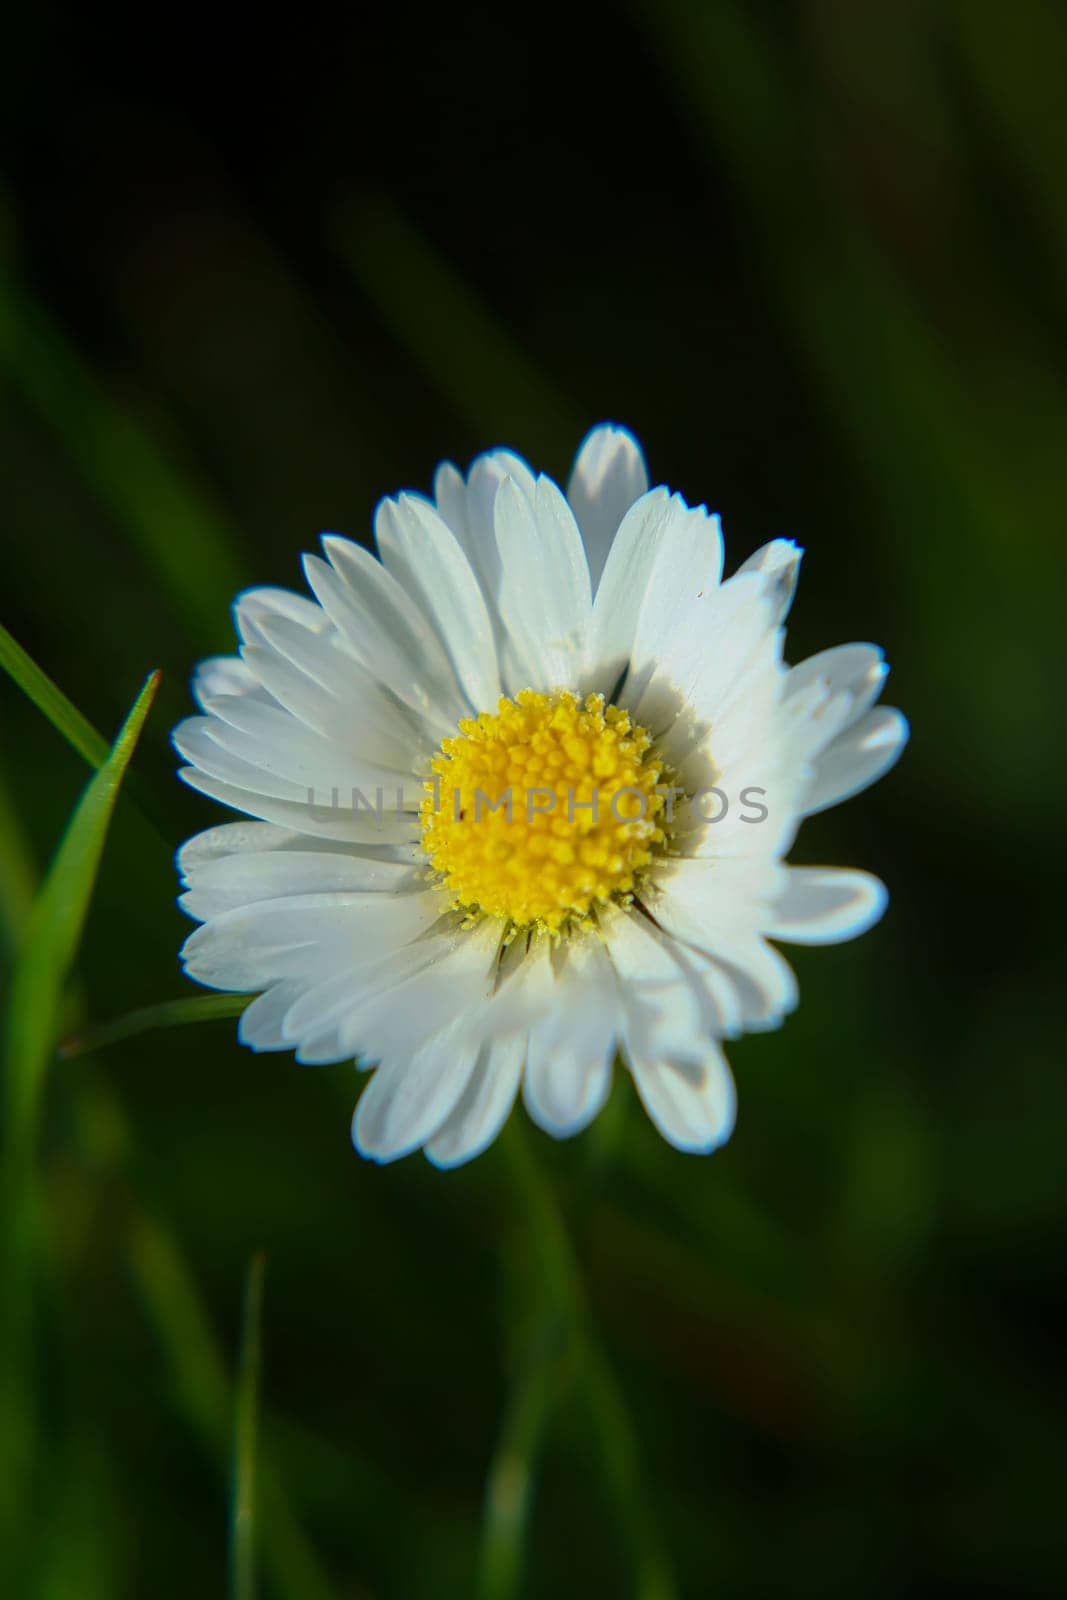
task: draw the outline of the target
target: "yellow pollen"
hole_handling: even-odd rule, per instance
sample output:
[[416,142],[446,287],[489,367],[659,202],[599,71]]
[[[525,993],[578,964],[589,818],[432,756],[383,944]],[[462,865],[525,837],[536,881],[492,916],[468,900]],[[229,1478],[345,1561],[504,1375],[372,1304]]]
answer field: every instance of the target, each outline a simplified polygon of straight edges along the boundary
[[538,925],[556,934],[587,922],[598,904],[629,898],[640,875],[666,841],[664,763],[647,756],[652,738],[620,708],[593,694],[582,701],[568,690],[548,694],[524,689],[513,700],[502,696],[497,711],[459,722],[459,735],[443,740],[421,805],[423,849],[459,908],[504,919],[513,930]]

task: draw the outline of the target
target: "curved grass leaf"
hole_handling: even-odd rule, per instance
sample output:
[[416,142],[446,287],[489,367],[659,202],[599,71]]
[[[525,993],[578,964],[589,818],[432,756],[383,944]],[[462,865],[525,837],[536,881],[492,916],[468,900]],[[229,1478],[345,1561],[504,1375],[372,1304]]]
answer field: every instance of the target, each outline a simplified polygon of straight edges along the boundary
[[[0,665],[68,743],[93,769],[99,769],[109,755],[109,744],[90,722],[2,625],[0,625]],[[130,775],[126,787],[144,818],[159,832],[166,835],[159,807],[136,773]]]
[[76,751],[94,768],[99,768],[108,757],[109,749],[107,742],[1,624],[0,627],[0,665]]
[[33,1432],[30,1410],[32,1343],[29,1337],[33,1207],[33,1169],[43,1088],[58,1029],[63,992],[81,934],[118,791],[159,684],[160,674],[150,674],[106,759],[84,790],[28,919],[11,980],[4,1037],[3,1318],[0,1324],[5,1423],[0,1480],[3,1484],[2,1509],[10,1523],[17,1524],[28,1478]]
[[23,1163],[32,1145],[43,1077],[55,1042],[61,996],[83,926],[119,787],[159,685],[160,673],[149,675],[110,753],[82,794],[30,916],[22,952],[12,977],[6,1030],[5,1129],[9,1175]]
[[183,997],[134,1010],[108,1022],[91,1025],[63,1041],[59,1048],[59,1056],[64,1059],[72,1058],[154,1030],[206,1021],[239,1017],[250,1002],[249,995],[210,994]]

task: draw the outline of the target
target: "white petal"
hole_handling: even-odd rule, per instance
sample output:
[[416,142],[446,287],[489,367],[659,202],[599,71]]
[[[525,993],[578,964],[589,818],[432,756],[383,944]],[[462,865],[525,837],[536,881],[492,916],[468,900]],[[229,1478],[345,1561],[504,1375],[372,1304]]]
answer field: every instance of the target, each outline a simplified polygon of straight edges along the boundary
[[438,513],[465,549],[468,539],[467,484],[462,474],[450,460],[440,464],[436,470],[433,482],[433,501]]
[[584,1128],[601,1109],[609,1092],[619,1021],[619,1009],[611,970],[598,939],[589,936],[564,947],[554,955],[555,982],[544,1013],[531,1029],[526,1072],[523,1083],[525,1104],[532,1119],[555,1138],[569,1137]]
[[551,1051],[536,1049],[533,1035],[530,1042],[530,1054],[523,1082],[524,1101],[531,1119],[547,1133],[559,1139],[570,1137],[583,1130],[601,1110],[609,1095],[614,1048],[612,1034],[601,1031],[597,1038],[587,1038],[585,1032],[564,1039]]
[[796,665],[786,675],[782,702],[783,736],[797,761],[810,766],[827,746],[861,717],[877,699],[889,671],[881,650],[870,644],[849,644],[821,652]]
[[184,878],[201,865],[245,850],[260,851],[283,847],[298,838],[297,834],[262,822],[242,821],[214,826],[193,836],[180,847],[176,854],[178,870]]
[[201,661],[195,669],[192,684],[193,695],[202,706],[205,700],[225,695],[234,696],[262,693],[259,683],[243,662],[235,657],[216,656]]
[[592,429],[580,446],[567,488],[567,496],[584,540],[594,591],[601,577],[610,547],[624,517],[631,507],[648,489],[648,474],[641,447],[626,428],[605,424]]
[[330,565],[310,554],[303,559],[308,582],[357,659],[404,703],[435,724],[451,728],[467,710],[441,643],[427,619],[393,576],[370,553],[350,541],[327,535],[322,544]]
[[[325,1059],[319,1054],[320,1042],[328,1036],[334,1059],[357,1056],[378,1061],[384,1052],[370,1047],[367,1035],[383,997],[387,1008],[400,1004],[406,1007],[410,1033],[406,1042],[409,1054],[426,1042],[435,1030],[438,1018],[425,1016],[409,1004],[411,981],[440,962],[446,962],[454,950],[454,931],[445,924],[438,922],[405,943],[383,941],[379,948],[364,947],[346,964],[333,971],[323,962],[317,981],[307,986],[284,1018],[282,1030],[291,1047],[298,1047],[298,1059]],[[446,1015],[445,1022],[453,1020],[454,1013]]]
[[485,452],[473,462],[465,483],[454,467],[446,463],[435,478],[434,488],[437,507],[459,541],[479,581],[494,618],[498,618],[501,581],[501,565],[495,530],[495,503],[497,493],[505,478],[510,478],[533,504],[536,477],[523,458],[507,449]]
[[867,643],[853,643],[824,650],[800,662],[789,671],[784,690],[785,698],[790,699],[816,681],[822,684],[835,696],[846,693],[850,698],[853,719],[871,706],[877,698],[888,674],[888,666],[879,647]]
[[282,1032],[282,1023],[285,1015],[305,987],[301,980],[281,980],[250,1002],[241,1016],[238,1025],[238,1036],[241,1043],[256,1051],[275,1051],[292,1049],[291,1042]]
[[262,989],[282,978],[321,978],[350,966],[354,967],[411,940],[435,921],[442,906],[439,895],[427,893],[393,896],[371,893],[308,894],[258,902],[221,913],[196,929],[185,942],[181,955],[188,975],[210,987],[240,991]]
[[710,515],[704,506],[689,508],[677,494],[669,502],[669,522],[652,565],[636,624],[631,655],[631,675],[635,680],[648,673],[683,628],[700,628],[704,657],[714,649],[716,641],[702,626],[705,614],[717,594],[722,572],[723,546],[719,517]]
[[658,917],[661,910],[687,912],[698,920],[709,942],[707,947],[727,953],[734,940],[760,928],[766,908],[775,904],[785,885],[786,868],[772,858],[727,856],[723,858],[707,857],[696,860],[672,857],[663,862],[641,896]]
[[362,846],[345,841],[312,836],[301,831],[261,821],[243,820],[239,822],[219,824],[193,836],[178,850],[176,857],[179,870],[186,881],[212,863],[222,863],[226,858],[243,854],[291,851],[354,858],[368,863],[385,862],[406,865],[422,862],[421,846],[413,839],[399,845]]
[[[226,697],[206,703],[212,720],[200,724],[212,743],[260,772],[287,779],[306,798],[310,789],[317,799],[327,800],[335,787],[345,793],[357,787],[375,804],[375,789],[387,789],[392,800],[397,787],[407,782],[411,809],[417,809],[418,802],[410,768],[394,768],[377,765],[356,749],[351,735],[345,743],[319,733],[278,705],[263,704],[246,697]],[[198,718],[181,725],[177,733],[197,724]],[[178,747],[195,760],[184,743]]]
[[330,628],[329,619],[320,606],[306,597],[284,589],[271,587],[261,587],[243,591],[237,598],[233,607],[235,624],[239,636],[247,642],[258,642],[262,626],[271,619],[283,617],[311,633],[327,633]]
[[236,788],[297,805],[309,803],[308,788],[298,780],[266,771],[218,742],[215,735],[225,727],[217,718],[209,716],[187,718],[173,730],[172,740],[178,751],[202,773],[213,779]]
[[[708,859],[743,858],[780,859],[792,846],[801,819],[799,807],[808,779],[806,770],[791,770],[775,760],[774,747],[758,751],[718,779],[719,795],[703,792],[700,778],[687,785],[697,801],[696,805],[682,798],[675,803],[674,847],[682,858]],[[687,783],[684,767],[678,782]]]
[[763,579],[766,595],[770,604],[775,624],[782,623],[789,610],[796,590],[802,551],[792,540],[776,539],[759,549],[739,567],[737,575],[756,573]]
[[692,1056],[700,1052],[707,1037],[738,1033],[742,1019],[741,1008],[731,979],[705,954],[680,942],[635,909],[613,909],[600,920],[607,952],[618,975],[622,1001],[629,1015],[640,1017],[657,1054]]
[[383,562],[434,625],[473,714],[495,707],[501,691],[492,628],[483,593],[455,536],[430,504],[416,495],[405,494],[381,504],[376,515],[376,538]]
[[321,1029],[304,1040],[294,1054],[294,1059],[301,1064],[316,1065],[330,1065],[351,1059],[353,1051],[345,1044],[337,1027],[331,1025]]
[[546,477],[538,479],[533,504],[512,478],[502,483],[495,502],[495,526],[501,565],[500,590],[500,615],[513,649],[516,679],[507,686],[512,694],[523,688],[543,690],[574,686],[581,672],[591,609],[589,574],[580,535],[572,513],[559,488]]
[[445,1122],[426,1146],[426,1155],[438,1167],[447,1169],[460,1165],[481,1153],[496,1137],[511,1111],[519,1085],[526,1049],[526,1039],[523,1034],[494,1040],[484,1047],[478,1063],[459,1101]]
[[345,1025],[362,1058],[386,1061],[392,1058],[405,1058],[422,1045],[428,1037],[446,1030],[454,1034],[457,1028],[482,1043],[488,1036],[484,1012],[495,985],[497,956],[503,925],[489,918],[473,929],[454,929],[448,948],[400,983],[379,989],[350,1013]]
[[642,496],[624,517],[609,551],[598,586],[591,619],[584,687],[610,695],[630,661],[637,621],[644,600],[650,574],[661,547],[675,523],[675,503],[665,488],[657,488]]
[[[781,638],[760,576],[752,574],[734,577],[720,587],[709,582],[697,590],[695,573],[682,588],[660,585],[660,600],[666,610],[651,609],[662,631],[658,646],[653,648],[650,634],[645,637],[646,619],[642,612],[632,678],[627,681],[625,697],[641,724],[662,737],[677,720],[688,745],[704,730],[710,737],[716,767],[722,768],[716,731],[738,701],[750,714],[753,684],[766,680],[776,694]],[[681,753],[668,742],[663,749],[668,759],[676,765]],[[673,622],[666,620],[673,607]]]
[[336,892],[391,893],[411,892],[425,887],[424,874],[413,858],[403,862],[376,859],[353,853],[290,849],[264,852],[246,852],[203,864],[186,875],[188,890],[178,902],[188,915],[203,920],[241,905],[293,895]]
[[729,1066],[717,1045],[709,1040],[704,1058],[700,1063],[676,1063],[649,1057],[628,1034],[626,1051],[639,1095],[650,1117],[664,1138],[678,1150],[706,1154],[724,1143],[732,1131],[735,1119],[736,1097]]
[[375,803],[368,807],[353,796],[339,793],[322,803],[308,803],[306,795],[298,802],[263,793],[255,769],[250,769],[253,787],[217,778],[196,767],[179,768],[179,777],[193,788],[243,813],[285,829],[320,838],[349,842],[362,846],[403,845],[418,836],[417,818],[383,804],[380,817]]
[[243,661],[273,699],[309,727],[366,762],[411,773],[423,768],[436,746],[437,736],[419,717],[400,706],[352,656],[331,639],[311,635],[286,619],[274,619],[264,627],[265,643],[243,646]]
[[[176,748],[207,778],[242,793],[240,808],[258,815],[254,799],[261,797],[293,807],[309,817],[307,832],[315,831],[309,819],[317,815],[332,823],[335,813],[367,813],[386,835],[388,824],[397,824],[399,812],[406,814],[409,832],[413,830],[422,792],[422,783],[408,781],[407,774],[366,764],[350,759],[278,708],[257,705],[246,697],[210,702],[213,707],[226,707],[226,719],[216,715],[186,719],[171,735]],[[273,740],[265,730],[253,733],[232,725],[238,718],[251,727],[254,711],[277,723],[279,731]]]
[[770,937],[803,944],[825,944],[841,942],[859,936],[876,923],[884,913],[888,900],[886,887],[874,876],[863,872],[843,869],[790,867],[785,892],[779,898],[771,921],[764,930]]
[[759,931],[770,918],[770,910],[783,886],[785,869],[772,859],[743,857],[672,861],[642,893],[643,900],[662,929],[675,938],[710,955],[731,981],[743,1026],[754,1029],[776,1027],[797,1002],[796,978],[787,962]]
[[376,1070],[361,1097],[353,1119],[352,1138],[359,1154],[382,1163],[395,1160],[417,1149],[436,1134],[457,1106],[473,1071],[479,1050],[478,1044],[453,1038],[451,1030],[432,1040],[408,1060],[388,1062]]
[[495,990],[485,1012],[484,1022],[489,1033],[500,1035],[520,1033],[524,1036],[550,1008],[556,980],[551,958],[551,941],[546,937],[535,935],[528,941],[520,933],[501,954]]
[[909,736],[908,722],[902,713],[894,708],[880,707],[872,710],[835,739],[817,758],[815,778],[804,807],[805,814],[810,815],[851,797],[865,789],[888,771],[900,756]]

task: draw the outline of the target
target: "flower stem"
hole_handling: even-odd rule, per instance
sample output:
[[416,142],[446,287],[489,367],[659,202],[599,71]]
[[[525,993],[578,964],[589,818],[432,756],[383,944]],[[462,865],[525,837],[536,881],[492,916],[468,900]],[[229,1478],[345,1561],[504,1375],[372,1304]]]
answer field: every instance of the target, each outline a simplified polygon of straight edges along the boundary
[[257,1435],[262,1358],[262,1314],[265,1256],[258,1250],[251,1259],[246,1278],[241,1354],[236,1396],[233,1507],[231,1534],[231,1600],[255,1600]]
[[558,1313],[551,1311],[539,1325],[508,1406],[487,1479],[482,1537],[480,1587],[481,1600],[513,1600],[520,1590],[524,1544],[532,1507],[537,1465],[561,1380],[562,1354]]
[[513,1116],[506,1132],[510,1158],[509,1165],[528,1215],[547,1290],[568,1338],[580,1389],[584,1394],[598,1438],[599,1454],[608,1484],[633,1543],[635,1600],[676,1600],[675,1585],[660,1542],[634,1431],[622,1391],[600,1347],[584,1288],[581,1271],[551,1186],[545,1179],[517,1117]]

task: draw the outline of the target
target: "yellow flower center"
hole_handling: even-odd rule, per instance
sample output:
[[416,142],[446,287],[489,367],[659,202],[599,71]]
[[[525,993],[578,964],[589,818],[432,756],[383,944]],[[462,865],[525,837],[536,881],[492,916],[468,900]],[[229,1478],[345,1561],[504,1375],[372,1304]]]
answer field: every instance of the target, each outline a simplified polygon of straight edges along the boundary
[[665,843],[665,769],[661,761],[647,757],[652,738],[620,708],[593,694],[582,701],[568,690],[547,694],[525,689],[513,699],[501,697],[497,711],[459,722],[459,735],[443,740],[421,805],[423,849],[459,908],[504,919],[514,930],[538,924],[554,934],[588,921],[597,904],[630,896],[639,875]]

